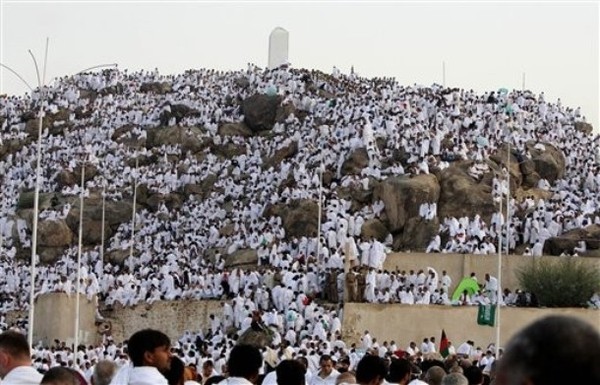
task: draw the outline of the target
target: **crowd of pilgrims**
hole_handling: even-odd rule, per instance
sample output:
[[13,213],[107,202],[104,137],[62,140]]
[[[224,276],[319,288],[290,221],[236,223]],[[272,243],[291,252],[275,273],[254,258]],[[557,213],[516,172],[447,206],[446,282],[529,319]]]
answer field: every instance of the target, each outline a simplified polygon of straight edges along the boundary
[[[335,72],[331,75],[284,66],[270,71],[251,65],[244,71],[191,70],[179,75],[161,75],[156,71],[107,70],[58,79],[46,88],[42,106],[46,115],[68,110],[67,120],[52,123],[63,132],[44,130],[41,191],[77,196],[81,193],[78,185],[59,187],[60,171],[76,171],[85,159],[97,166],[98,175],[86,182],[84,196],[105,190],[106,200],[131,200],[134,183],[146,185],[150,191],[167,195],[216,175],[213,191],[202,199],[189,195],[176,210],[162,202],[155,211],[144,208],[136,211],[133,246],[131,222],[123,223],[108,241],[104,252],[133,250],[121,265],[102,261],[100,247],[83,249],[80,291],[108,306],[130,306],[159,300],[228,298],[221,322],[233,322],[236,327],[248,326],[248,317],[255,310],[263,311],[266,324],[279,320],[281,338],[297,345],[311,335],[333,350],[342,308],[327,310],[311,301],[315,296],[340,303],[348,275],[364,275],[365,283],[351,298],[355,301],[454,304],[441,276],[429,280],[429,270],[413,273],[384,271],[383,266],[393,241],[390,235],[383,241],[361,236],[364,221],[379,217],[385,208],[381,200],[354,210],[351,202],[336,195],[337,186],[367,189],[371,178],[381,180],[390,176],[429,173],[433,168],[443,169],[455,160],[473,160],[469,173],[475,178],[490,171],[484,161],[498,148],[508,142],[522,160],[530,156],[525,144],[533,141],[541,151],[547,141],[562,151],[566,161],[566,175],[552,184],[542,179],[537,187],[549,191],[551,199],[509,199],[511,215],[507,234],[504,213],[497,212],[488,224],[475,212],[471,218],[440,218],[440,229],[427,248],[427,252],[495,254],[500,233],[510,251],[525,245],[527,255],[541,255],[546,238],[599,222],[600,176],[595,152],[599,138],[574,128],[574,123],[586,121],[581,112],[527,91],[477,93],[471,90],[430,86],[402,86],[393,79],[369,79]],[[1,312],[29,308],[30,264],[16,257],[17,247],[31,247],[31,233],[24,219],[16,216],[19,193],[35,189],[36,141],[4,154],[0,161],[2,193],[0,211]],[[257,93],[278,94],[298,111],[275,124],[270,135],[222,136],[217,131],[222,124],[240,122],[245,117],[236,102]],[[319,238],[287,238],[281,218],[262,216],[268,204],[287,203],[297,199],[317,199],[322,185],[324,219]],[[237,144],[247,151],[229,159],[210,152],[210,146],[195,156],[182,150],[182,145],[128,146],[114,139],[121,135],[143,144],[148,129],[163,125],[186,127],[201,139],[218,145]],[[42,100],[39,90],[22,97],[0,96],[0,146],[12,145],[27,138],[26,119]],[[71,246],[52,264],[39,266],[35,281],[35,295],[50,292],[75,293],[77,248]],[[254,272],[225,268],[226,256],[240,249],[257,249],[259,267]],[[365,147],[369,162],[360,175],[342,175],[342,164],[352,150]],[[210,335],[212,357],[216,362],[232,341],[217,332]],[[274,166],[264,167],[264,160],[296,141],[297,153]],[[42,210],[39,220],[62,220],[68,215],[71,205]],[[508,188],[504,175],[495,175],[491,189],[495,199],[506,199]],[[198,111],[189,116],[160,121],[178,103]],[[160,94],[141,90],[142,84],[166,82],[171,90]],[[427,220],[437,217],[436,201],[421,205],[419,214]],[[474,298],[463,298],[459,304],[475,304],[491,300],[486,288]],[[333,184],[323,187],[319,176],[324,169],[334,171]],[[159,161],[134,167],[132,160],[153,155]],[[405,162],[392,161],[394,151],[401,149],[410,157]],[[516,294],[507,292],[503,303],[515,302]],[[365,268],[344,272],[344,263]],[[209,260],[206,250],[222,249]],[[584,241],[572,253],[586,252]],[[193,346],[193,335],[180,346]],[[234,228],[227,236],[221,230],[227,226]],[[296,312],[288,325],[288,312]],[[441,143],[450,137],[450,146]]]

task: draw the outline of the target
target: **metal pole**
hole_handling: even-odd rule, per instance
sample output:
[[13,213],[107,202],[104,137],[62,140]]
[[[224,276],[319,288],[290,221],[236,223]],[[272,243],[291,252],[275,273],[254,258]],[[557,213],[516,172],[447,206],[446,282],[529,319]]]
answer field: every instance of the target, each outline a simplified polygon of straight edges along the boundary
[[[498,256],[497,260],[498,278],[497,277],[498,283],[498,291],[500,291],[500,287],[502,258],[502,224],[500,223],[498,235]],[[496,306],[496,350],[497,352],[500,342],[500,321],[499,306]],[[500,196],[500,206],[499,211],[500,215],[499,220],[501,220],[502,216],[502,196]]]
[[75,355],[73,363],[74,367],[77,367],[77,352],[79,341],[80,304],[80,293],[81,285],[80,281],[81,277],[81,265],[82,243],[83,221],[84,198],[85,192],[85,157],[82,162],[81,171],[81,186],[80,199],[79,222],[78,248],[77,263],[77,271],[76,294],[75,328],[74,341],[74,353]]
[[138,160],[136,155],[136,164],[134,177],[133,188],[133,196],[132,219],[132,228],[131,235],[130,248],[129,257],[132,258],[135,232],[135,221],[136,209],[137,187],[137,182],[138,164]]
[[525,72],[523,72],[522,75],[522,91],[525,91]]
[[[33,348],[34,310],[35,305],[34,301],[36,270],[37,244],[38,212],[39,212],[39,193],[41,181],[41,146],[45,96],[45,84],[49,43],[49,38],[46,38],[43,72],[41,77],[38,64],[34,54],[29,49],[28,51],[34,63],[40,96],[39,103],[40,103],[38,120],[38,140],[36,148],[37,152],[36,167],[36,180],[34,192],[34,211],[32,227],[31,262],[30,283],[30,296],[28,326],[28,341],[30,348]],[[7,65],[0,63],[0,67],[5,68],[18,77],[31,92],[33,94],[34,90],[28,82],[18,73]],[[103,64],[88,68],[78,72],[78,73],[102,67],[117,66],[117,64]]]
[[320,246],[321,230],[321,226],[322,204],[322,162],[319,168],[319,197],[318,210],[318,214],[317,243],[317,253],[316,253],[318,268],[321,261],[320,254],[320,250],[321,244]]
[[100,260],[102,265],[102,269],[103,271],[104,263],[104,253],[105,231],[105,207],[106,185],[106,180],[103,181],[102,200],[102,218],[101,237],[101,241]]
[[37,76],[40,95],[39,106],[37,151],[36,168],[36,181],[34,193],[34,208],[32,230],[31,270],[30,273],[30,296],[28,326],[28,343],[31,349],[33,346],[34,312],[35,305],[34,301],[35,289],[36,267],[37,247],[38,216],[39,212],[39,193],[41,181],[41,150],[42,134],[45,94],[44,90],[47,59],[49,42],[47,37],[45,53],[43,78],[40,78],[40,72],[35,57],[29,49],[29,52],[33,60]]

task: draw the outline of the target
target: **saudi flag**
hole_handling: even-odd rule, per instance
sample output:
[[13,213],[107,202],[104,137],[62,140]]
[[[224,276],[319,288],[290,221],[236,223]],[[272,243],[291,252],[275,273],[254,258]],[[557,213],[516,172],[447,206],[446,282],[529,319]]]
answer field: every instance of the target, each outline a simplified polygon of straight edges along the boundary
[[477,322],[478,325],[488,325],[493,327],[495,325],[495,321],[496,305],[491,305],[479,305],[478,311]]

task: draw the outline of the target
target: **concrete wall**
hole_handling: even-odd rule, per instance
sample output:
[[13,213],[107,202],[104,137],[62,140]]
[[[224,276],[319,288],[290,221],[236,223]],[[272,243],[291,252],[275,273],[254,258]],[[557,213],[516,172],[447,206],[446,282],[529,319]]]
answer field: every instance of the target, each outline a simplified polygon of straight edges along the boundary
[[[76,295],[69,296],[64,293],[48,293],[39,296],[36,300],[34,312],[34,332],[33,339],[34,343],[41,341],[45,344],[49,344],[55,339],[66,342],[71,345],[74,341],[76,305]],[[79,339],[79,344],[86,344],[95,343],[97,339],[97,335],[95,323],[95,303],[87,300],[86,296],[80,295],[80,317],[79,324],[80,328]]]
[[[442,328],[456,347],[469,339],[474,341],[476,345],[484,348],[491,342],[496,341],[496,328],[477,325],[477,307],[473,306],[463,307],[456,307],[432,305],[404,305],[396,304],[392,305],[353,303],[347,303],[344,308],[343,332],[345,342],[358,342],[366,329],[380,342],[394,340],[400,348],[405,348],[411,340],[420,344],[423,338],[434,336],[439,345]],[[551,314],[557,314],[568,315],[580,318],[595,326],[600,333],[600,310],[576,309],[550,309],[510,308],[502,307],[500,316],[501,345],[505,345],[508,340],[519,330],[535,320]]]
[[[463,277],[469,276],[474,271],[480,282],[484,282],[485,273],[489,273],[493,276],[498,277],[498,260],[497,255],[479,255],[412,253],[392,253],[388,255],[384,264],[384,268],[388,270],[394,270],[396,269],[409,271],[411,269],[416,271],[430,267],[434,268],[440,276],[444,269],[453,280],[450,295]],[[502,256],[502,271],[501,284],[503,288],[508,288],[513,290],[521,287],[517,278],[517,270],[535,258],[515,255]],[[600,269],[600,258],[582,258],[577,259],[591,268]],[[545,256],[540,258],[551,260],[557,260],[562,257]]]
[[222,313],[219,301],[197,301],[188,300],[184,301],[160,301],[150,305],[139,305],[134,308],[127,308],[117,307],[113,311],[104,313],[104,317],[112,323],[112,335],[115,341],[123,341],[140,329],[151,328],[160,330],[167,334],[171,339],[179,339],[186,330],[194,331],[208,328],[210,324],[208,316],[212,313],[220,317]]

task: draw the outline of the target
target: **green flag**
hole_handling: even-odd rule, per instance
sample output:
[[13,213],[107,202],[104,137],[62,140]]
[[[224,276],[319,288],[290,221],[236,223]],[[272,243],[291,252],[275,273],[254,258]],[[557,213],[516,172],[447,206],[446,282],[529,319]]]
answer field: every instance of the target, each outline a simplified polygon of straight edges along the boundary
[[479,305],[478,309],[477,324],[480,325],[488,325],[493,327],[495,325],[495,321],[496,305],[491,305]]

